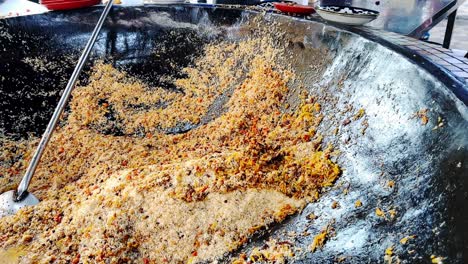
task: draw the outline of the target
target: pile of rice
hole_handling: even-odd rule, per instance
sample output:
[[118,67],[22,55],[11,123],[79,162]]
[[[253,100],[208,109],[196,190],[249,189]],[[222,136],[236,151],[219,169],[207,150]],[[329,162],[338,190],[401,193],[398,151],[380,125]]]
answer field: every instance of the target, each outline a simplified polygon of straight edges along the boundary
[[[323,117],[318,103],[308,96],[303,96],[298,106],[288,107],[286,100],[289,91],[288,83],[295,75],[281,65],[283,51],[273,45],[271,39],[258,37],[235,42],[225,42],[206,46],[204,54],[193,66],[185,69],[186,78],[174,80],[179,91],[150,87],[105,63],[96,64],[88,86],[76,88],[70,103],[70,111],[63,116],[62,124],[57,128],[32,181],[31,191],[42,201],[39,205],[21,210],[15,215],[0,219],[0,257],[21,263],[192,263],[216,260],[244,245],[253,234],[301,210],[307,203],[317,199],[323,187],[332,185],[339,175],[340,168],[329,159],[329,151],[321,149],[321,136],[315,133]],[[4,138],[0,142],[0,192],[14,188],[21,178],[38,140],[15,141]],[[209,117],[212,106],[222,97],[227,97],[220,116]],[[187,132],[172,135],[167,132],[182,124],[193,128]]]

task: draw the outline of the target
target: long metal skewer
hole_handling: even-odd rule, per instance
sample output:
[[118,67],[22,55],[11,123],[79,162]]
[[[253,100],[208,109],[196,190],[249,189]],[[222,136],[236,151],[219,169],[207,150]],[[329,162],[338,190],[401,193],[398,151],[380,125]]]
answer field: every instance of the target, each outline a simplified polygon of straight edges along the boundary
[[71,93],[81,72],[83,67],[86,62],[98,36],[105,20],[113,4],[113,0],[109,0],[104,9],[92,33],[91,37],[88,41],[84,50],[70,78],[50,121],[31,160],[24,176],[18,187],[15,201],[22,200],[27,192],[31,179],[35,172],[38,164],[48,143],[68,100]]

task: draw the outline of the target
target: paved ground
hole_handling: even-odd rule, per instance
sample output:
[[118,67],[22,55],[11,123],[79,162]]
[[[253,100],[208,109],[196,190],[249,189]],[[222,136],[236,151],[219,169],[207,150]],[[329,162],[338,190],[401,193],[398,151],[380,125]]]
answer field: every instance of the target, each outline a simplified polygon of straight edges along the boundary
[[[458,9],[457,18],[455,24],[450,48],[455,49],[464,50],[468,50],[468,0]],[[438,43],[442,43],[444,37],[447,20],[444,20],[435,27],[430,31],[430,40]]]

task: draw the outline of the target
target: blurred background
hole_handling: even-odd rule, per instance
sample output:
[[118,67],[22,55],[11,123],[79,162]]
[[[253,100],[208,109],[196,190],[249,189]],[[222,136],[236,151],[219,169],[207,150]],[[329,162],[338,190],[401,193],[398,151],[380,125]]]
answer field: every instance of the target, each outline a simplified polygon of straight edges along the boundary
[[[457,12],[457,16],[455,22],[454,30],[451,43],[450,48],[454,50],[464,50],[462,51],[468,50],[468,1],[465,1],[459,8]],[[447,23],[447,19],[445,19],[437,25],[431,30],[429,32],[429,41],[438,43],[442,43],[444,36]]]
[[[379,18],[369,24],[369,26],[424,40],[442,46],[451,15],[455,20],[451,40],[443,46],[451,49],[459,56],[467,56],[468,44],[468,0],[294,0],[295,2],[312,6],[321,5],[351,5],[380,11]],[[4,17],[45,12],[39,8],[45,8],[36,4],[41,0],[0,0],[0,18]],[[184,2],[201,3],[235,4],[240,3],[247,4],[253,1],[261,2],[265,0],[114,0],[117,4],[122,3],[130,4],[139,2],[154,3]],[[16,10],[14,6],[21,6],[20,10]],[[456,10],[456,17],[453,11]]]

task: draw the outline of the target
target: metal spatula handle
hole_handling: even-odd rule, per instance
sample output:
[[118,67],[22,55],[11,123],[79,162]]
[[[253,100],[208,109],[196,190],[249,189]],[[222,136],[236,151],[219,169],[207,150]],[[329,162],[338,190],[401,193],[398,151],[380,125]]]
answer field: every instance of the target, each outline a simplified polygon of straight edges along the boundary
[[24,199],[27,195],[27,190],[29,186],[31,179],[35,172],[38,164],[47,145],[55,128],[67,102],[82,69],[87,60],[101,29],[104,22],[113,4],[113,0],[109,0],[104,9],[90,38],[87,43],[71,76],[49,123],[33,156],[29,164],[25,174],[18,187],[15,199],[17,201]]

